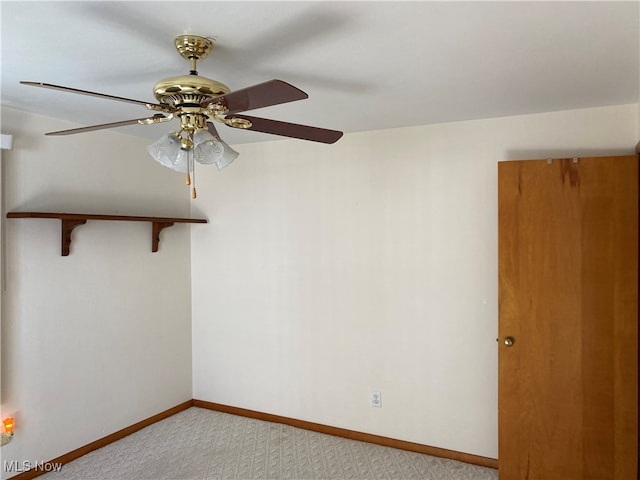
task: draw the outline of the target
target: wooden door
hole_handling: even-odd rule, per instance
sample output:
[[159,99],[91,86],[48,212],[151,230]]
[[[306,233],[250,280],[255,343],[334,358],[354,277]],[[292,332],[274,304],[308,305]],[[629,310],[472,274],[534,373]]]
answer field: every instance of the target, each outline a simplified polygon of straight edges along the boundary
[[634,156],[501,162],[499,166],[499,471],[501,480],[637,479],[638,448],[638,157]]

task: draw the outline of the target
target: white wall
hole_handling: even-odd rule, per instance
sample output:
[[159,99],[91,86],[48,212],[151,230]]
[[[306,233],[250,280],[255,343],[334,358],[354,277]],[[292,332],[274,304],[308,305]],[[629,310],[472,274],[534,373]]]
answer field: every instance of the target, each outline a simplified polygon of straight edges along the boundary
[[[211,219],[211,228],[192,230],[193,340],[193,393],[196,398],[489,457],[497,458],[497,165],[498,160],[633,153],[637,141],[638,105],[631,105],[407,128],[347,135],[333,146],[286,140],[237,146],[241,156],[223,172],[201,175],[196,210]],[[370,407],[371,391],[381,390],[383,408]]]
[[[190,225],[177,225],[162,231],[159,253],[151,253],[151,226],[147,223],[89,221],[74,230],[70,256],[60,256],[60,224],[59,220],[9,219],[3,224],[6,237],[6,289],[3,293],[1,415],[16,417],[16,431],[12,442],[1,449],[2,461],[47,461],[192,398],[191,385],[190,238]],[[2,132],[14,134],[14,149],[4,154],[6,211],[45,211],[189,217],[189,197],[182,177],[156,164],[147,154],[144,140],[106,131],[66,137],[44,137],[43,132],[72,127],[50,119],[2,108]]]

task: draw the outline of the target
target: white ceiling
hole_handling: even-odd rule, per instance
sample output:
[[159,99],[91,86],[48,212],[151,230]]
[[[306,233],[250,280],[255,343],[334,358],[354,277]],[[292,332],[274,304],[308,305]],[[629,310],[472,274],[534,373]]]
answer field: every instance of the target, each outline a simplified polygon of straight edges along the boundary
[[[19,80],[39,81],[153,102],[152,86],[162,78],[189,73],[189,65],[174,49],[173,37],[187,33],[216,37],[214,51],[198,65],[199,74],[220,81],[235,90],[278,77],[309,93],[309,99],[252,111],[251,115],[351,132],[472,119],[639,102],[640,13],[638,2],[289,2],[147,1],[135,2],[67,1],[59,2],[1,1],[2,105],[73,122],[82,126],[143,117],[149,111],[135,105],[20,85]],[[282,138],[219,126],[221,137],[232,144]],[[166,125],[128,127],[119,131],[155,139],[171,128]],[[72,128],[63,122],[60,129]]]

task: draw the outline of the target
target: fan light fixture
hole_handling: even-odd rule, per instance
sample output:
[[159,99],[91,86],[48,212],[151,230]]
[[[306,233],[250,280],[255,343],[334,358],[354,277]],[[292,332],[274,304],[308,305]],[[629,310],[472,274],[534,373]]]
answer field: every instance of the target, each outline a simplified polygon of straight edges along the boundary
[[199,120],[194,123],[190,123],[190,119],[183,120],[181,130],[171,132],[147,147],[149,154],[160,164],[177,172],[186,173],[186,184],[191,187],[191,197],[196,199],[195,176],[195,162],[205,165],[215,164],[220,170],[228,166],[239,154],[218,136],[214,126],[206,123],[206,116],[188,116]]

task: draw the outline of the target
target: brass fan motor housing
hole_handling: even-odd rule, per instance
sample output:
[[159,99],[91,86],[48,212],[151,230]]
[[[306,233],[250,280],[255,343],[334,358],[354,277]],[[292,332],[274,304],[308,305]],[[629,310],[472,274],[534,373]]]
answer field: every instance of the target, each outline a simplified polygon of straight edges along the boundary
[[160,103],[168,104],[174,106],[179,106],[183,104],[200,104],[213,98],[230,92],[230,88],[220,82],[196,75],[184,75],[164,79],[158,82],[154,88],[154,95]]

